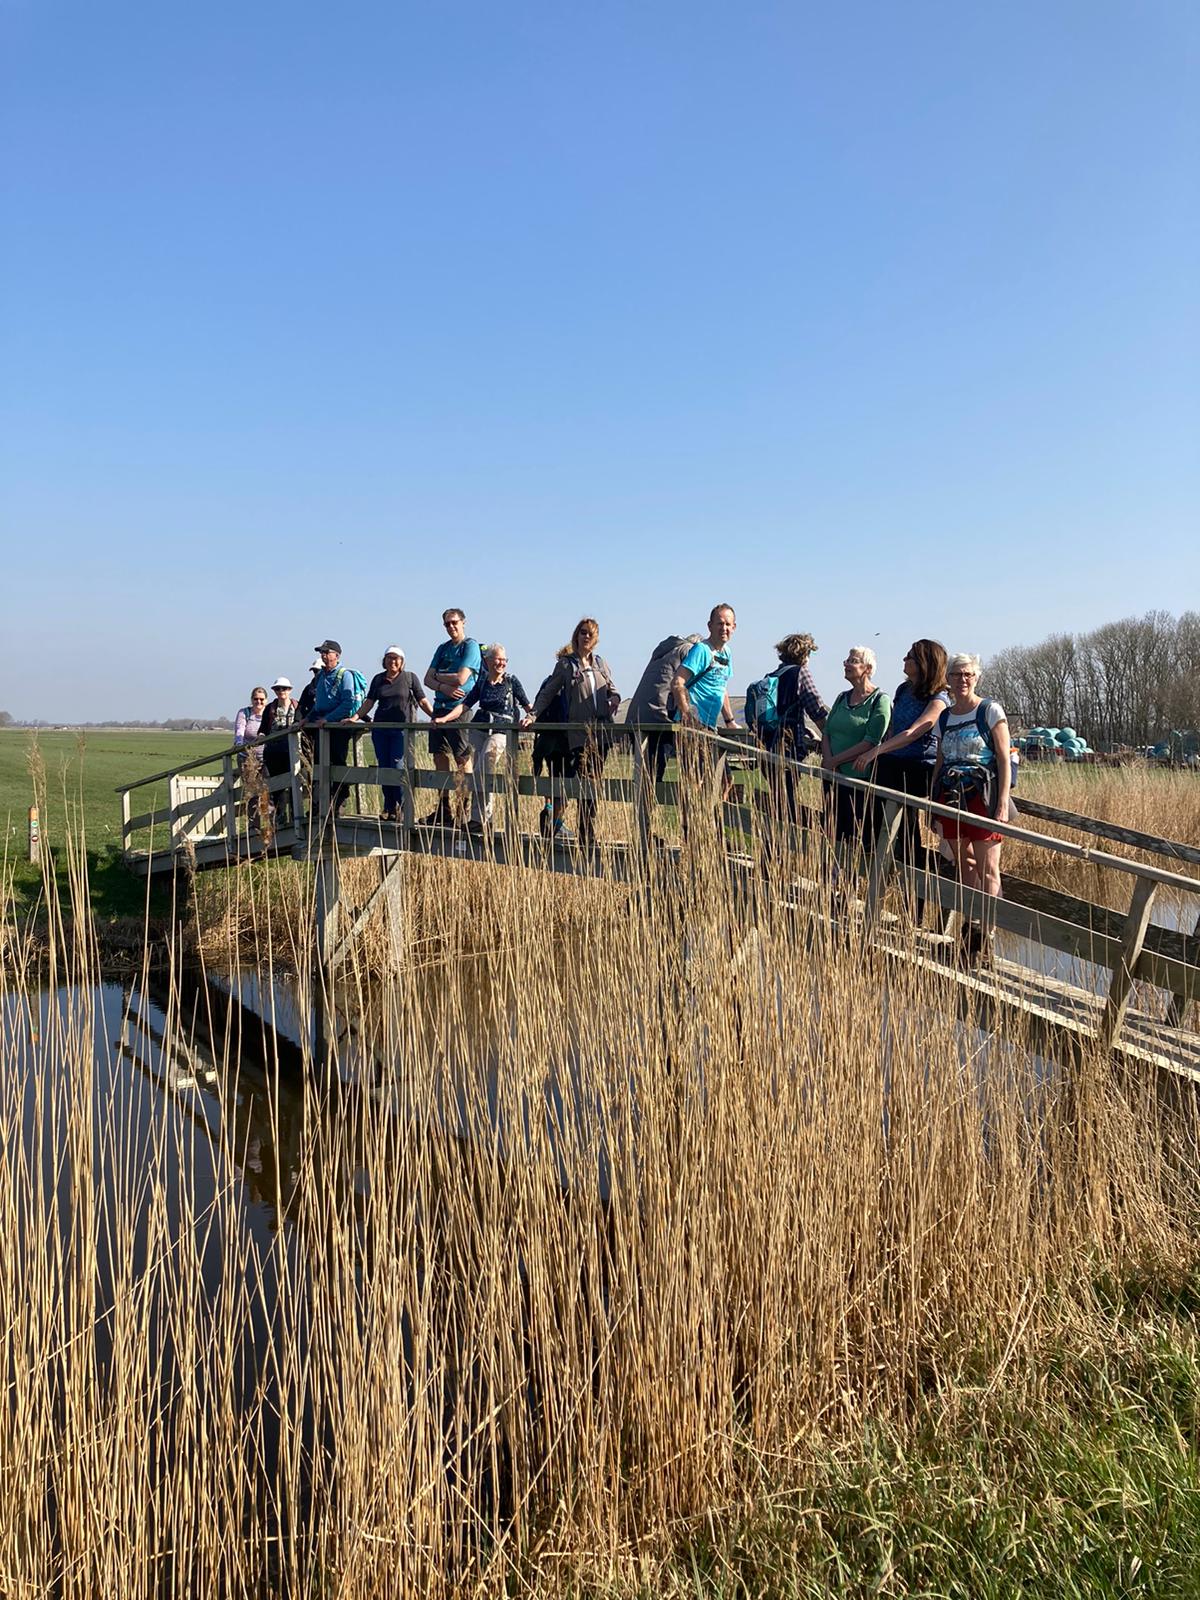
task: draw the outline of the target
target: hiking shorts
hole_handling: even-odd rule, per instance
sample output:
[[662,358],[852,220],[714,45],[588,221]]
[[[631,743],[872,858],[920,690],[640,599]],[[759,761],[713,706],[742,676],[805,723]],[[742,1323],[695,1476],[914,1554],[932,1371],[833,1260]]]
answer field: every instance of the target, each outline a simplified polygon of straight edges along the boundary
[[431,756],[447,754],[456,762],[462,762],[469,753],[470,746],[466,730],[456,725],[431,728],[429,734],[429,749]]

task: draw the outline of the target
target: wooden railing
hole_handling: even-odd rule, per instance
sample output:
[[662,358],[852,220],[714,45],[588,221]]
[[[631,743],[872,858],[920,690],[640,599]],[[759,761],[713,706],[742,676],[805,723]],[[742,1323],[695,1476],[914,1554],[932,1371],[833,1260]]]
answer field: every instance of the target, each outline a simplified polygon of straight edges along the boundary
[[[1167,891],[1200,903],[1200,880],[1174,869],[1179,865],[1200,867],[1200,848],[1020,798],[1021,812],[1077,835],[1070,839],[1032,830],[1021,823],[991,822],[990,827],[1004,838],[1128,877],[1131,897],[1124,913],[1007,874],[1002,900],[965,886],[930,857],[924,867],[899,862],[895,849],[904,810],[915,811],[928,823],[962,816],[955,808],[766,754],[748,738],[688,731],[735,764],[860,791],[880,810],[861,913],[868,934],[879,926],[889,885],[899,874],[914,894],[953,916],[972,918],[988,933],[996,929],[1109,970],[1100,1033],[1106,1043],[1117,1040],[1136,984],[1142,981],[1170,994],[1167,1022],[1179,1028],[1200,992],[1200,918],[1185,916],[1188,933],[1152,924],[1158,894]],[[153,854],[163,866],[182,853],[200,865],[220,865],[270,851],[319,856],[337,835],[332,800],[338,784],[360,791],[387,784],[402,791],[400,822],[379,826],[371,854],[402,851],[416,844],[416,798],[422,789],[438,795],[465,782],[460,773],[431,771],[418,765],[418,743],[430,733],[430,723],[388,725],[407,730],[403,771],[358,762],[332,763],[330,733],[358,740],[371,730],[365,723],[306,730],[315,747],[307,786],[300,731],[295,729],[222,751],[121,787],[122,840],[128,859],[145,864]],[[629,776],[593,777],[538,776],[519,770],[520,732],[508,730],[503,767],[485,781],[510,838],[518,835],[521,797],[612,802],[629,807],[630,825],[621,847],[635,852],[648,847],[655,805],[678,806],[680,781],[650,784],[639,729],[616,723],[604,731],[630,758]],[[797,825],[782,818],[769,786],[725,809],[725,823],[753,839],[767,830],[786,836]],[[286,738],[288,770],[247,785],[244,752]],[[274,830],[264,815],[255,835],[246,809],[285,792],[291,795],[294,824]],[[168,806],[134,814],[133,795],[165,780],[170,786]],[[135,851],[134,834],[163,827],[167,844],[155,852]],[[1134,860],[1103,847],[1110,842],[1131,847],[1164,863]],[[822,809],[799,798],[800,827],[817,822]],[[538,725],[546,731],[570,732],[572,724]]]

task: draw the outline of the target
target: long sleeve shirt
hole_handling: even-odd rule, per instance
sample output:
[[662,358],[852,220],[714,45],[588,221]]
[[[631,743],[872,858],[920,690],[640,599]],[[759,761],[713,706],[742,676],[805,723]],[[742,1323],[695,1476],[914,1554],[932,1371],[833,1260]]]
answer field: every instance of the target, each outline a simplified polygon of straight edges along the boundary
[[353,715],[356,709],[356,700],[352,681],[349,672],[340,665],[332,669],[324,669],[317,675],[314,716],[328,722],[342,721]]
[[795,744],[803,748],[805,731],[804,720],[806,716],[819,728],[823,728],[829,711],[818,690],[808,665],[804,663],[783,668],[778,674],[777,707],[780,730],[789,730]]

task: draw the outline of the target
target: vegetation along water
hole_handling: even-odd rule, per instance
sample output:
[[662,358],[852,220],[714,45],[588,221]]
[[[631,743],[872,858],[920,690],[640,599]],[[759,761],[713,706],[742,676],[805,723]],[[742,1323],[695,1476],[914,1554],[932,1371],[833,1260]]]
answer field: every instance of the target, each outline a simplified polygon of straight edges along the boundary
[[[731,920],[727,872],[714,840],[693,840],[677,875],[624,886],[458,862],[405,862],[405,961],[392,971],[371,927],[338,980],[334,1058],[322,1073],[310,1045],[312,881],[299,863],[249,867],[197,881],[188,947],[143,897],[137,960],[113,983],[99,943],[111,905],[95,906],[90,744],[70,819],[53,799],[54,752],[41,752],[52,855],[38,884],[7,855],[0,1007],[0,1317],[9,1402],[0,1416],[0,1588],[13,1595],[954,1595],[1193,1594],[1200,1556],[1196,1115],[1191,1091],[1084,1051],[1065,1064],[1046,1060],[1015,1013],[988,1021],[948,1006],[935,978],[894,964],[764,891]],[[1028,785],[1092,784],[1083,810],[1195,839],[1198,785],[1183,774],[1053,772]]]

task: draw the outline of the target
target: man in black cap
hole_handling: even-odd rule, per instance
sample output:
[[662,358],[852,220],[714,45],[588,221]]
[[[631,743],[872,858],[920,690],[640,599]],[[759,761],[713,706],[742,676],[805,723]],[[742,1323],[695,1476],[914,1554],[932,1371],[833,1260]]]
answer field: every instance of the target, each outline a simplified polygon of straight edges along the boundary
[[[327,638],[314,648],[323,666],[315,680],[315,693],[312,716],[307,723],[310,728],[317,728],[343,722],[355,715],[363,697],[359,687],[361,677],[341,664],[341,646],[337,641]],[[330,732],[328,736],[329,761],[331,765],[346,765],[351,739],[349,732]],[[335,815],[339,813],[348,792],[348,785],[343,781],[332,785],[330,792],[331,808]]]

